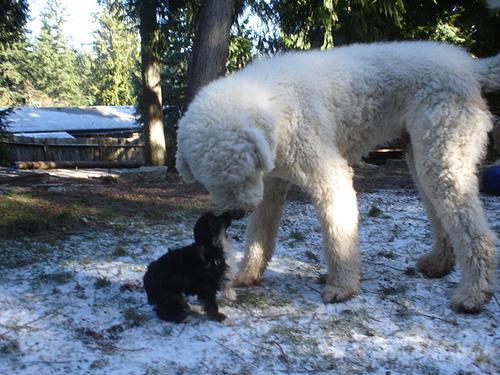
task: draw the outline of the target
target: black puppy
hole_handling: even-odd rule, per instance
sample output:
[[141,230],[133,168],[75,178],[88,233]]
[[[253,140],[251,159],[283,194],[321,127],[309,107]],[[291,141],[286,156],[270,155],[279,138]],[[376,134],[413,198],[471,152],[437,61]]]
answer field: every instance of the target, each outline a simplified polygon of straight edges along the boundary
[[191,312],[185,300],[183,295],[196,295],[202,303],[209,319],[221,321],[227,317],[218,311],[216,300],[216,295],[226,280],[226,274],[229,268],[226,262],[225,245],[225,232],[231,222],[231,217],[227,213],[217,216],[207,212],[199,218],[194,228],[194,241],[192,245],[170,251],[149,265],[144,277],[144,286],[149,303],[155,306],[155,310],[159,318],[167,321],[182,322]]

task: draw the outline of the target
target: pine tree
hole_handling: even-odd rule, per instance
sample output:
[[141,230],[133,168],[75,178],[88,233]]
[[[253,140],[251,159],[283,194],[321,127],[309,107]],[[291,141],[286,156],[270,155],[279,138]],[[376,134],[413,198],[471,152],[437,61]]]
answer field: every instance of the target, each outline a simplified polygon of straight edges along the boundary
[[48,0],[46,7],[41,15],[41,30],[36,42],[34,54],[32,75],[34,87],[49,96],[55,103],[65,105],[85,105],[89,104],[87,99],[81,88],[82,84],[82,78],[79,71],[77,63],[77,53],[68,46],[68,41],[64,35],[62,27],[65,21],[65,10],[62,4],[61,0]]
[[2,0],[0,3],[1,14],[0,21],[0,46],[4,47],[8,44],[15,42],[23,37],[25,25],[28,19],[28,0]]
[[76,66],[80,83],[80,89],[84,96],[84,100],[87,105],[96,105],[96,99],[94,95],[94,88],[93,84],[94,76],[93,65],[94,67],[94,61],[92,53],[84,50],[78,50],[76,58]]
[[26,65],[27,47],[25,34],[26,32],[25,25],[28,18],[28,5],[27,0],[3,0],[1,4],[0,31],[0,106],[13,106],[21,103],[21,97],[23,76],[20,70]]
[[[23,55],[19,52],[20,42],[23,38],[25,30],[24,27],[28,17],[28,5],[27,0],[2,0],[1,5],[0,30],[0,105],[4,106],[9,106],[15,104],[18,85],[20,78],[17,67],[18,61]],[[6,123],[6,119],[11,109],[0,109],[0,141],[4,136]],[[8,148],[5,143],[0,142],[0,164],[5,164],[8,154]]]
[[26,70],[29,66],[29,60],[30,56],[29,45],[25,40],[19,40],[21,41],[10,43],[11,44],[0,45],[0,106],[4,106],[8,107],[22,104],[23,96],[23,83],[27,76]]
[[124,7],[119,0],[106,0],[97,18],[99,26],[94,44],[95,60],[93,64],[93,91],[98,104],[109,105],[129,105],[137,102],[135,84],[140,78],[139,55],[139,37],[134,25],[126,15]]

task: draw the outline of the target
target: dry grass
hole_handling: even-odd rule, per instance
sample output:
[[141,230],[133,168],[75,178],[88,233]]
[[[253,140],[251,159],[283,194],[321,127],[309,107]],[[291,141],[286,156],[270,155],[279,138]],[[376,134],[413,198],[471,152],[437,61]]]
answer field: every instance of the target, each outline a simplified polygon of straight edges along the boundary
[[105,227],[131,221],[135,219],[151,223],[166,222],[177,220],[192,212],[197,213],[209,209],[208,196],[197,186],[184,186],[175,176],[163,183],[150,184],[124,183],[106,184],[98,180],[93,180],[85,183],[65,182],[55,186],[37,185],[29,188],[10,187],[8,191],[0,192],[0,238],[16,238],[27,235],[61,234],[100,227]]

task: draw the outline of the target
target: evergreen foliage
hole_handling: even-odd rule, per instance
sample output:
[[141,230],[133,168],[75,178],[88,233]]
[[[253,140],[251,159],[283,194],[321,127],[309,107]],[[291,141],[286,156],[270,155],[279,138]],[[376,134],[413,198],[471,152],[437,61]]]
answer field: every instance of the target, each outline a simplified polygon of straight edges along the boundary
[[2,14],[0,18],[0,106],[12,106],[18,99],[22,81],[22,77],[19,71],[24,62],[24,51],[25,43],[23,43],[24,38],[25,26],[28,16],[28,5],[26,0],[0,0],[0,7]]
[[94,105],[98,104],[95,97],[94,93],[94,89],[95,85],[94,83],[96,79],[95,72],[93,69],[94,65],[94,59],[92,53],[87,51],[82,50],[77,52],[76,59],[77,74],[79,74],[80,86],[86,105]]
[[[257,55],[270,54],[289,49],[327,48],[355,42],[408,39],[431,39],[461,45],[477,56],[491,55],[500,51],[500,14],[487,8],[484,0],[428,0],[246,0],[244,11],[233,24],[226,69],[228,73],[240,69]],[[0,22],[0,106],[31,105],[120,105],[137,103],[138,82],[140,78],[139,55],[139,42],[137,30],[137,10],[142,0],[100,0],[101,10],[97,16],[98,26],[92,52],[74,51],[62,31],[65,15],[61,0],[49,0],[41,16],[42,30],[34,42],[30,44],[23,28],[28,14],[28,2],[24,0],[0,0],[2,15]],[[203,0],[158,0],[158,18],[161,42],[158,53],[161,63],[162,89],[166,124],[174,128],[186,105],[186,90],[190,57],[200,8]]]
[[[1,12],[0,23],[0,106],[11,106],[16,99],[16,95],[18,91],[20,77],[17,71],[19,62],[22,58],[22,53],[19,52],[20,41],[25,31],[24,27],[28,17],[28,7],[27,0],[0,0],[0,8]],[[12,109],[0,109],[0,164],[6,164],[8,155],[8,146],[3,142],[7,121],[7,117]]]
[[186,96],[188,77],[188,71],[190,59],[196,27],[196,22],[201,3],[196,1],[187,1],[183,4],[174,2],[161,11],[160,26],[160,30],[162,50],[159,50],[161,66],[161,78],[163,103],[167,103],[164,110],[164,121],[168,128],[175,127],[186,106]]
[[248,15],[241,15],[239,19],[234,24],[231,31],[229,46],[229,52],[226,65],[226,71],[229,73],[236,71],[242,68],[253,59],[254,48],[253,37],[254,36],[249,25],[250,21]]
[[133,104],[137,102],[136,94],[137,90],[135,87],[140,79],[139,50],[139,39],[136,26],[126,14],[123,3],[117,0],[105,0],[97,19],[99,26],[95,36],[94,47],[95,60],[92,65],[92,79],[94,83],[92,90],[97,104],[102,105],[118,105]]
[[[398,40],[436,40],[461,45],[479,56],[490,55],[500,50],[500,15],[488,9],[484,0],[444,0],[440,1],[434,0],[425,1],[415,0],[306,0],[297,1],[289,0],[248,0],[247,3],[253,13],[261,18],[268,26],[267,30],[254,37],[260,50],[267,50],[259,46],[278,46],[278,49],[296,49],[325,48],[358,42],[364,42]],[[273,52],[273,48],[267,48]]]
[[0,23],[0,48],[17,41],[21,38],[28,18],[28,0],[0,0],[0,8],[1,12]]
[[90,104],[82,90],[82,78],[78,64],[78,54],[68,46],[68,42],[63,32],[62,28],[65,21],[65,9],[62,4],[61,0],[48,0],[45,8],[41,15],[41,31],[35,43],[35,49],[33,55],[33,64],[31,74],[33,86],[44,93],[54,101],[54,104],[63,105],[86,105]]
[[0,44],[0,106],[11,107],[22,103],[23,97],[23,84],[26,77],[27,71],[30,65],[30,44],[23,39],[6,45]]

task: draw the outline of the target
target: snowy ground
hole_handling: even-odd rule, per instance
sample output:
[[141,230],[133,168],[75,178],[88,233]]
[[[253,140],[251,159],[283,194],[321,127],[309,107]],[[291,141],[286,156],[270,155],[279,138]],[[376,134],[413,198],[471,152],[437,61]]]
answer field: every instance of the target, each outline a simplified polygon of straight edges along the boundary
[[[209,322],[202,316],[180,325],[159,321],[145,301],[141,280],[147,264],[170,248],[189,243],[194,216],[180,217],[177,224],[151,227],[135,222],[106,231],[78,234],[65,239],[39,242],[31,238],[5,241],[0,256],[0,373],[5,374],[248,374],[351,373],[492,374],[500,372],[500,305],[496,298],[479,315],[458,315],[449,308],[448,296],[459,280],[457,271],[442,279],[426,279],[414,271],[415,259],[430,248],[432,242],[428,224],[416,194],[411,190],[384,190],[379,192],[359,194],[360,210],[360,242],[363,261],[362,290],[359,296],[345,303],[325,306],[321,301],[321,276],[325,271],[318,221],[310,204],[290,203],[282,222],[277,250],[261,286],[238,290],[239,296],[235,303],[220,298],[221,310],[230,318],[222,323]],[[500,236],[500,198],[483,196],[483,201],[491,227]],[[231,230],[240,259],[242,255],[244,223],[236,223]]]

